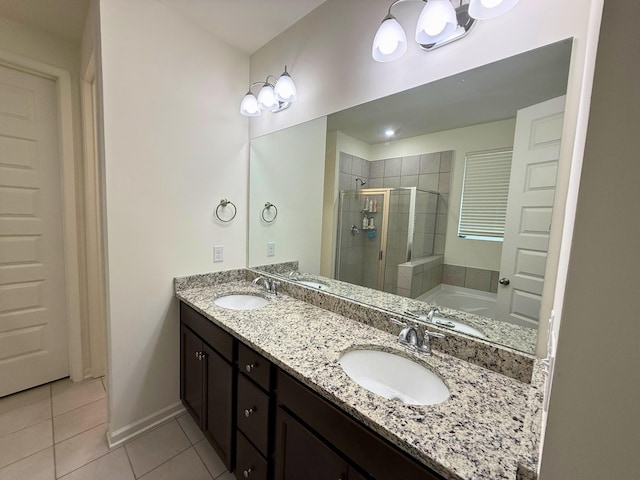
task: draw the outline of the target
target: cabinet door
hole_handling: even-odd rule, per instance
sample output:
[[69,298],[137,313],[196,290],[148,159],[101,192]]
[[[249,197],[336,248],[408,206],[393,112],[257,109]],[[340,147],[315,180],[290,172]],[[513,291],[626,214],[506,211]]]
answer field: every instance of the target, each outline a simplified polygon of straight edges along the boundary
[[279,407],[277,415],[276,476],[276,480],[348,480],[348,464],[312,433]]
[[223,358],[205,343],[203,349],[206,360],[206,411],[203,429],[227,469],[232,471],[233,451],[235,426],[234,421],[235,417],[234,406],[234,382],[233,367]]
[[201,340],[188,328],[181,324],[181,398],[185,406],[192,416],[197,425],[201,428],[203,427],[203,387],[204,379],[203,358],[202,353],[203,345]]

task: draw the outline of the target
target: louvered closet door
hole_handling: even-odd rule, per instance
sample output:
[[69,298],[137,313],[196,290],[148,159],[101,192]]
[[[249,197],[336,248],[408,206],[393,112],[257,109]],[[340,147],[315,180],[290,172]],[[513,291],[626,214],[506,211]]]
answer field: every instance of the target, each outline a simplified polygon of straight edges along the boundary
[[68,356],[62,226],[60,165],[58,147],[57,103],[56,84],[50,80],[4,67],[0,67],[0,397],[68,375]]
[[564,111],[565,95],[518,111],[516,123],[504,240],[501,261],[501,277],[509,280],[509,284],[502,284],[498,286],[497,309],[499,319],[537,329],[547,257],[552,210],[554,199]]

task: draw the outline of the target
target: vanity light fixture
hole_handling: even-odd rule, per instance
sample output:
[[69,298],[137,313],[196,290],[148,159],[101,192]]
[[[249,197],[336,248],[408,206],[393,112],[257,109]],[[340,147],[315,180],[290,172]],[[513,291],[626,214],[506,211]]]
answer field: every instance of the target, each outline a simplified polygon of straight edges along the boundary
[[383,20],[374,38],[372,49],[372,58],[379,62],[388,62],[393,61],[403,56],[407,49],[407,41],[405,31],[391,12],[393,7],[399,3],[410,1],[422,1],[424,5],[416,23],[415,40],[421,49],[429,51],[447,44],[466,36],[478,20],[486,20],[503,14],[515,6],[519,0],[459,0],[459,6],[455,8],[452,2],[457,0],[395,0],[389,7],[387,16]]
[[[268,75],[264,82],[253,82],[250,86],[248,91],[241,103],[240,109],[240,113],[245,116],[252,117],[257,117],[261,115],[263,110],[267,110],[273,112],[278,112],[287,109],[291,103],[297,100],[297,90],[295,85],[289,74],[285,64],[285,70],[278,79],[273,75]],[[262,86],[256,98],[252,90],[256,86]],[[276,80],[272,84],[270,79]]]

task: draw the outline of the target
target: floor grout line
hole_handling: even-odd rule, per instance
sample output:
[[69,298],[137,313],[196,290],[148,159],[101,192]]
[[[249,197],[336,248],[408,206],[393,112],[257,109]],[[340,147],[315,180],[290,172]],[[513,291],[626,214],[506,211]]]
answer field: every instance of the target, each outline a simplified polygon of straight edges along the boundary
[[30,454],[26,456],[12,462],[1,467],[0,468],[0,472],[4,469],[19,462],[24,460],[41,453],[45,450],[49,448],[53,448],[53,444],[48,446],[36,452]]
[[[193,448],[193,445],[190,445],[186,448],[185,448],[172,456],[147,472],[146,472],[139,477],[137,476],[136,475],[135,471],[133,472],[136,479],[138,479],[142,478],[155,470],[159,468],[173,459],[185,452],[191,448]],[[205,468],[206,470],[206,465]]]
[[207,441],[205,437],[203,439],[196,443],[197,444],[192,445],[196,454],[205,467],[211,478],[214,480],[217,478],[214,474],[209,468],[197,449],[195,449],[195,445],[196,445],[203,441]]
[[49,386],[51,402],[50,401],[51,415],[51,435],[52,433],[51,441],[52,439],[53,467],[54,479],[57,479],[57,468],[56,455],[54,431],[53,418],[53,395],[51,383],[50,382]]
[[[0,435],[0,439],[10,436],[23,431],[34,426],[52,419],[52,417],[48,417],[46,418],[41,420],[37,422],[23,427],[18,430],[5,434]],[[12,412],[21,408],[25,407],[25,406],[21,406],[4,413],[3,415]],[[39,401],[42,401],[47,399],[43,399]],[[30,405],[25,405],[28,406],[34,405],[32,404]],[[50,404],[50,409],[52,408]],[[37,403],[39,402],[35,402],[33,403]]]
[[137,478],[132,463],[129,453],[126,447],[126,444],[123,444],[122,447],[124,449],[131,471],[132,474],[134,478]]
[[84,430],[64,439],[65,440],[56,441],[55,438],[55,425],[53,428],[53,444],[54,446],[65,442],[76,437],[96,428],[103,425],[108,425],[108,421],[106,421],[90,427],[85,430]]
[[117,450],[123,447],[117,447],[116,449],[110,450],[86,463],[85,463],[70,471],[61,477],[55,477],[56,479],[57,480],[61,479],[82,468],[96,461]]

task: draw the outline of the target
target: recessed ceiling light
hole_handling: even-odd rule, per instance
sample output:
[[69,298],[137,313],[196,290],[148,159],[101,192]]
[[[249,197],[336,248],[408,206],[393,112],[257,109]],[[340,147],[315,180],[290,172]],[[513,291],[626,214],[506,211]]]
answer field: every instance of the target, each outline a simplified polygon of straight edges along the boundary
[[395,133],[396,132],[392,129],[388,129],[385,131],[385,135],[388,137],[392,137]]

